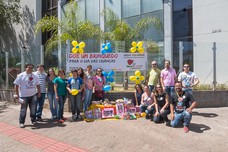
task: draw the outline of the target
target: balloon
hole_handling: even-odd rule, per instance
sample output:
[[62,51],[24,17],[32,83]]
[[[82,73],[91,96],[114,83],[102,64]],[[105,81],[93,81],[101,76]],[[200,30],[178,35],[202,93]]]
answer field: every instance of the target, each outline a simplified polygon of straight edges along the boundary
[[108,73],[104,71],[102,71],[102,73],[106,79],[106,82],[114,82],[114,78],[112,76],[115,74],[114,71],[111,71]]
[[102,54],[111,53],[112,51],[111,47],[111,43],[106,43],[108,44],[102,44],[102,48],[101,52]]
[[78,45],[77,41],[72,41],[72,45],[75,47],[77,45]]
[[72,95],[77,95],[78,94],[78,90],[76,89],[72,89],[71,92]]
[[74,46],[72,49],[72,53],[75,53],[73,54],[80,52],[78,53],[83,54],[84,52],[83,48],[85,47],[85,43],[84,42],[80,42],[79,45],[77,41],[72,41],[72,45]]
[[143,53],[144,51],[143,47],[141,46],[143,45],[142,41],[139,41],[137,44],[134,40],[132,43],[132,46],[130,50],[131,53],[135,53],[137,50],[139,53]]
[[130,81],[135,81],[136,84],[140,84],[142,80],[143,81],[144,80],[144,76],[141,76],[141,73],[138,69],[136,72],[135,70],[135,74],[136,75],[132,76],[129,77]]
[[103,91],[110,91],[111,90],[111,86],[110,85],[106,85],[103,87]]

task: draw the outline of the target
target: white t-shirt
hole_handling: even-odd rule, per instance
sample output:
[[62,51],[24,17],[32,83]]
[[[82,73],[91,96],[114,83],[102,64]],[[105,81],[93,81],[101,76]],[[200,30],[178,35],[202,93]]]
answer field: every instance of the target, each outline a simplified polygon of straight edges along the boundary
[[[189,71],[188,73],[184,72],[181,72],[178,77],[178,80],[181,81],[182,81],[182,85],[189,86],[193,84],[194,84],[194,82],[197,77],[194,72]],[[193,87],[189,88],[192,89],[192,88]]]
[[32,96],[36,94],[36,86],[39,85],[38,77],[33,74],[34,73],[28,74],[25,72],[21,72],[23,73],[20,73],[17,77],[14,82],[14,84],[19,86],[19,96],[22,97],[28,97]]

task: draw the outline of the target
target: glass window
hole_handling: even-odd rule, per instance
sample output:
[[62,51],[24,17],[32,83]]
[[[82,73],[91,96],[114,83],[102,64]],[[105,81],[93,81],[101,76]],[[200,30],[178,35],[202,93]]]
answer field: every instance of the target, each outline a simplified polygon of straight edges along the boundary
[[99,0],[86,0],[86,19],[90,20],[91,22],[95,24],[99,24],[99,18],[100,14],[99,9]]
[[[163,31],[159,30],[153,26],[151,27],[146,31],[145,31],[144,35],[144,39],[156,41],[164,41],[164,35]],[[163,11],[159,11],[157,12],[149,13],[141,16],[144,18],[147,17],[157,17],[163,24]]]
[[124,18],[127,17],[138,15],[140,14],[140,0],[124,0],[122,1],[123,5],[123,16]]
[[79,16],[83,21],[85,18],[85,0],[82,0],[77,2],[78,6],[78,10]]
[[120,17],[118,18],[121,18],[121,0],[105,0],[105,8],[109,8],[110,9],[116,14]]
[[154,11],[161,10],[163,9],[163,1],[161,0],[142,0],[142,13],[146,13]]

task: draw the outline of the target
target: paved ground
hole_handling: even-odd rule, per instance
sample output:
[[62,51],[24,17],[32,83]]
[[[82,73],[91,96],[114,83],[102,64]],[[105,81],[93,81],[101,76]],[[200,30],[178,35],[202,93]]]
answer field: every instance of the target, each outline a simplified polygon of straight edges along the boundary
[[[10,104],[6,102],[0,102],[0,152],[10,152],[29,151],[33,152],[40,151],[81,151],[104,152],[123,152],[154,151],[165,152],[169,151],[182,152],[184,151],[189,152],[207,151],[212,152],[224,152],[228,150],[228,107],[220,108],[213,108],[195,109],[189,133],[184,133],[181,127],[177,128],[168,127],[163,124],[156,124],[143,118],[135,120],[99,120],[94,122],[88,123],[84,121],[78,122],[65,122],[63,125],[49,120],[50,114],[48,109],[44,110],[43,118],[45,118],[45,121],[40,123],[36,126],[31,125],[28,117],[29,113],[27,114],[26,127],[23,129],[18,128],[19,105]],[[65,113],[65,116],[70,117],[70,113]]]

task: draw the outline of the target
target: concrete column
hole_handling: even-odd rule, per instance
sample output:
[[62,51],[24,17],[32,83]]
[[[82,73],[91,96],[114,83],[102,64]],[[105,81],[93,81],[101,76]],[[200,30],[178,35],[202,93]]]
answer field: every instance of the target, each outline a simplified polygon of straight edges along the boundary
[[5,60],[6,68],[5,66],[6,70],[6,89],[9,89],[8,85],[9,83],[9,76],[8,75],[9,71],[8,68],[9,70],[8,64],[9,66],[8,62],[9,64],[9,52],[7,51],[5,51]]
[[174,0],[163,0],[164,12],[164,53],[165,59],[167,59],[171,61],[172,64],[173,62],[173,28],[172,19],[173,21],[172,16],[172,1]]
[[179,43],[179,72],[182,72],[183,68],[183,52],[184,46],[183,48],[183,43],[181,40]]
[[[61,42],[59,39],[58,44],[58,67],[61,68],[62,66],[62,58],[61,60],[62,57],[61,52],[62,54],[61,48],[62,50]],[[57,4],[58,12],[58,20],[61,21],[62,17],[62,0],[58,0],[58,6]],[[61,35],[61,27],[58,27],[58,35]]]
[[40,64],[44,64],[44,45],[41,45],[40,50],[40,55],[41,61],[40,59]]

